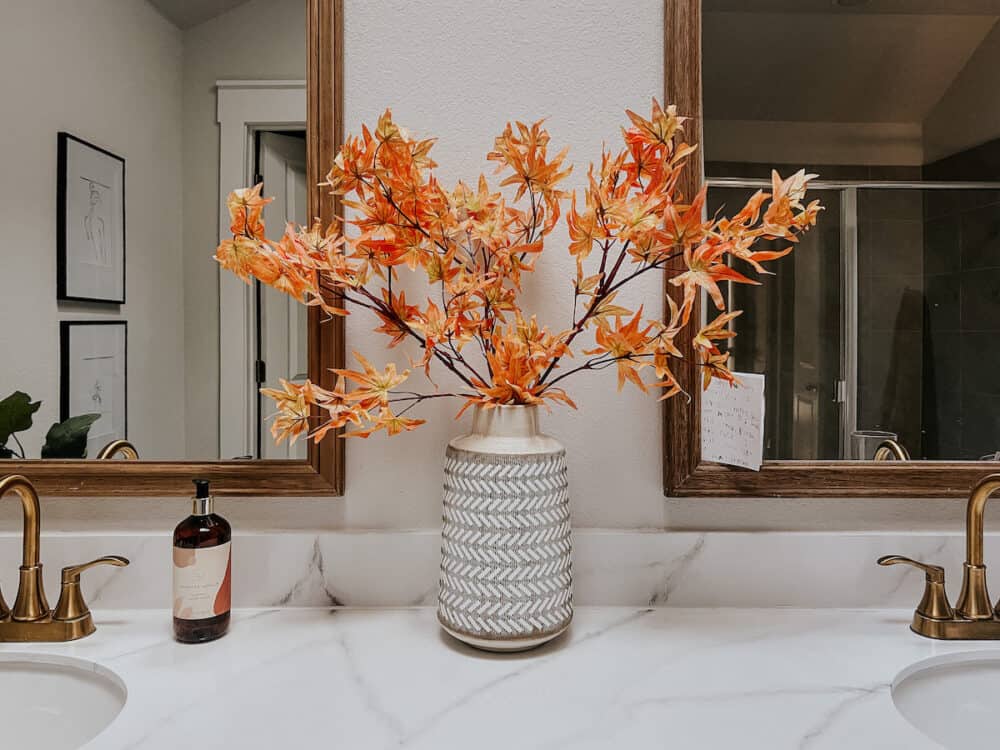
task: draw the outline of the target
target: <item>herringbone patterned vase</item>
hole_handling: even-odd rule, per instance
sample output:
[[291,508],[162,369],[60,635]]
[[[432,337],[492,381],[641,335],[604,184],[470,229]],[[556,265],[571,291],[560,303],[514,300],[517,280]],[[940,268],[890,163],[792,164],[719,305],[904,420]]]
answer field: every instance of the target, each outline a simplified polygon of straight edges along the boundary
[[462,640],[481,647],[508,650],[534,647],[560,634],[572,619],[571,536],[565,451],[518,455],[475,452],[448,446],[445,465],[442,553],[439,596],[439,619],[448,631]]

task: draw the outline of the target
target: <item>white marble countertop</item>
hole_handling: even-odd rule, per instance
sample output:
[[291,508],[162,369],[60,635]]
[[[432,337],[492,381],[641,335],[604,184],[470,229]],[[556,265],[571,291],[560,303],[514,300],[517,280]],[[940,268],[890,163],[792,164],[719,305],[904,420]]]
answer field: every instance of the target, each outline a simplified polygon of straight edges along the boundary
[[110,727],[86,747],[91,749],[333,747],[367,750],[402,747],[441,750],[532,748],[858,748],[917,750],[936,747],[897,715],[888,689],[897,673],[911,663],[943,653],[1000,648],[1000,644],[941,643],[920,638],[907,631],[910,612],[869,610],[710,609],[581,607],[569,635],[539,650],[520,655],[494,657],[452,642],[438,630],[433,609],[283,609],[236,612],[230,635],[209,645],[185,646],[171,640],[169,613],[162,611],[97,612],[98,633],[74,644],[2,645],[0,651],[60,654],[97,662],[118,674],[129,688],[126,707]]

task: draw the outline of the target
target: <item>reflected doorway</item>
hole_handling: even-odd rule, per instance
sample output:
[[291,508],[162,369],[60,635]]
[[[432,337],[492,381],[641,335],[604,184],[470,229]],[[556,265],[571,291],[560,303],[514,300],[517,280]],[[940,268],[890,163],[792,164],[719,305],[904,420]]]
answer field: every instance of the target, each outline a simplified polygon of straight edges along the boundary
[[[308,377],[308,309],[290,296],[254,280],[255,359],[252,365],[256,394],[254,433],[255,459],[305,459],[307,452],[307,442],[301,439],[294,444],[275,445],[270,433],[270,418],[274,411],[272,401],[259,393],[260,388],[281,388],[280,380],[302,382]],[[274,199],[265,210],[267,239],[279,241],[287,224],[308,225],[305,130],[262,131],[255,133],[255,183],[264,183],[263,194]]]

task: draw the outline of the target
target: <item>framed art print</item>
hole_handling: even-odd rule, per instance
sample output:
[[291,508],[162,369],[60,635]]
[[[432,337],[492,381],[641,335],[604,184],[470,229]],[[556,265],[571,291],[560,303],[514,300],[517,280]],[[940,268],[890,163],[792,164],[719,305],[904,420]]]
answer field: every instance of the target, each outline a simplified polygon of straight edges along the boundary
[[58,299],[63,300],[101,302],[125,304],[125,159],[62,131],[58,135],[58,172],[57,203]]
[[123,321],[62,321],[60,325],[61,374],[60,381],[60,419],[63,421],[71,417],[86,414],[100,414],[99,418],[90,429],[87,445],[87,456],[94,456],[113,439],[127,439],[127,323]]

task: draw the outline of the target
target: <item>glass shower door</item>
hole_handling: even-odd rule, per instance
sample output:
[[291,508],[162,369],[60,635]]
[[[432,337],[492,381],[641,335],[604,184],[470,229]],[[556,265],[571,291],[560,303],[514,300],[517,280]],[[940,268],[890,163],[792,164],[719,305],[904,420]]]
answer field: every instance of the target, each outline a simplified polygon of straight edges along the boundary
[[[728,284],[730,308],[745,311],[735,322],[739,335],[730,342],[731,368],[739,372],[765,373],[765,459],[838,459],[842,450],[843,347],[844,309],[843,299],[844,239],[841,190],[810,190],[810,199],[818,198],[826,208],[816,229],[805,235],[792,254],[769,265],[775,275],[762,278],[763,286]],[[715,186],[708,190],[708,215],[721,209],[729,213],[737,211],[758,188]],[[782,250],[788,242],[771,242],[761,249]],[[752,268],[737,267],[753,279]],[[709,301],[706,314],[711,318],[714,308]]]

